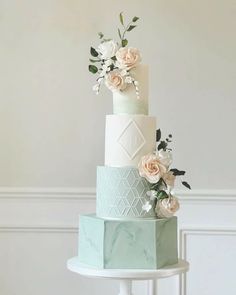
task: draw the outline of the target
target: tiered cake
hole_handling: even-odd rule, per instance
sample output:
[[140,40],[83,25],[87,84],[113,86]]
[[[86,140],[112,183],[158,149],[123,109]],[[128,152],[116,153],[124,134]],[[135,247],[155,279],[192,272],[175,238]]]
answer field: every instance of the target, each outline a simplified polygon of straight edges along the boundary
[[[105,149],[105,166],[97,166],[97,199],[96,214],[80,215],[79,232],[79,258],[82,263],[98,268],[141,269],[157,269],[168,265],[177,263],[178,258],[177,249],[177,218],[173,216],[175,212],[179,207],[178,199],[171,194],[176,176],[184,175],[185,171],[170,168],[172,160],[171,151],[167,146],[171,142],[172,134],[162,141],[160,129],[156,133],[156,119],[148,114],[148,66],[141,64],[141,57],[137,48],[127,47],[128,42],[124,34],[135,28],[138,17],[132,19],[133,24],[124,25],[123,15],[120,13],[120,21],[124,29],[123,33],[118,29],[121,43],[109,39],[105,39],[103,34],[99,33],[101,42],[97,50],[91,47],[92,59],[89,60],[96,65],[89,65],[89,69],[93,74],[99,73],[94,90],[98,93],[103,82],[112,91],[113,95],[113,115],[106,115]],[[190,188],[186,181],[182,181],[184,185]],[[101,64],[99,69],[95,63]]]
[[153,269],[159,268],[169,264],[177,263],[177,221],[176,217],[157,219],[154,206],[147,212],[142,208],[149,199],[147,193],[151,188],[151,184],[144,178],[139,175],[138,164],[143,155],[154,152],[156,145],[156,119],[148,114],[148,73],[147,66],[137,66],[136,79],[139,83],[139,98],[136,97],[135,88],[129,84],[127,91],[113,93],[114,110],[115,114],[106,116],[105,151],[105,166],[97,167],[97,209],[96,214],[80,216],[79,233],[79,258],[81,262],[93,266],[104,268],[130,268]]

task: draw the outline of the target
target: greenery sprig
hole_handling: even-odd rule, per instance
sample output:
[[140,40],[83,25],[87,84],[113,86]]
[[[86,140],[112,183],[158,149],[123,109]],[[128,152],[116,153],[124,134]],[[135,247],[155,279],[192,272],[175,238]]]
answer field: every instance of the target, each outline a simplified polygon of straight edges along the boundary
[[[161,130],[159,129],[157,130],[156,131],[156,135],[157,149],[158,151],[162,149],[165,151],[172,151],[172,149],[167,146],[172,142],[172,134],[169,134],[167,138],[164,140],[161,139],[162,135]],[[163,186],[164,187],[167,188],[167,185],[166,185],[164,180],[161,178],[157,184],[155,184],[153,189],[156,190],[162,191]],[[178,168],[172,168],[170,170],[174,176],[184,176],[186,172],[187,171],[176,169]],[[182,185],[189,189],[191,189],[191,186],[186,181],[182,180],[181,181]]]
[[120,22],[122,26],[122,31],[119,27],[118,30],[118,34],[121,41],[121,46],[124,47],[128,45],[128,41],[125,36],[127,32],[129,32],[131,31],[137,26],[136,23],[139,19],[140,18],[136,16],[132,18],[132,20],[126,25],[125,26],[123,13],[122,11],[119,15]]

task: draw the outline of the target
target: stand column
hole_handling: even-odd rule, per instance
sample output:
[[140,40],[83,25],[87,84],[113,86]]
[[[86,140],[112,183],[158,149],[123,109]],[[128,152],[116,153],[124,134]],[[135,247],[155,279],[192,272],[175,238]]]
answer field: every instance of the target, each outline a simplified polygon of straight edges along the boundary
[[132,295],[132,280],[126,279],[122,279],[124,280],[120,280],[120,290],[119,295]]
[[154,280],[150,280],[148,286],[148,295],[158,295],[157,285],[157,281],[155,278]]

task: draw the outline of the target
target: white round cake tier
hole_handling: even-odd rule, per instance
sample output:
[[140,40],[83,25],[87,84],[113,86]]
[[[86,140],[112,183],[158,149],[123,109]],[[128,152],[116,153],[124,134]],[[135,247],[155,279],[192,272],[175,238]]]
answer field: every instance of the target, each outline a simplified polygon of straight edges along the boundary
[[130,166],[137,167],[141,157],[149,153],[152,153],[155,149],[156,119],[153,117],[142,115],[106,115],[105,153],[105,166],[120,167]]

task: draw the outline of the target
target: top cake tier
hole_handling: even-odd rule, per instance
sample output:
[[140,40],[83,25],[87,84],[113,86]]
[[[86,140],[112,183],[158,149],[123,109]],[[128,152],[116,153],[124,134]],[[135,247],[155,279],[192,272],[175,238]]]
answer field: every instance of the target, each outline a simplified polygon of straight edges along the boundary
[[148,115],[148,91],[149,87],[148,74],[148,66],[140,63],[137,67],[133,68],[130,72],[133,78],[137,81],[137,85],[129,84],[124,90],[120,91],[113,91],[113,114],[139,114]]

